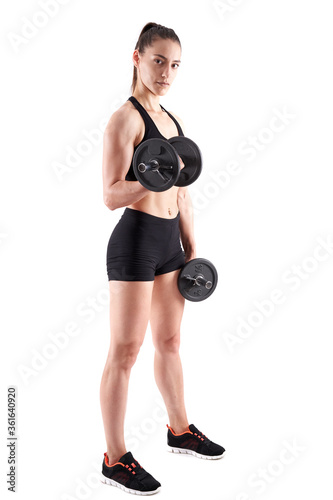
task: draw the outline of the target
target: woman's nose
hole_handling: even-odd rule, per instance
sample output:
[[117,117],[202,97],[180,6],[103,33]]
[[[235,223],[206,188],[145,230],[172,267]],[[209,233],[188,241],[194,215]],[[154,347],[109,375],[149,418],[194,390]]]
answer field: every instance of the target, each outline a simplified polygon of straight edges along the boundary
[[162,77],[168,78],[170,75],[170,69],[169,67],[165,67],[163,70],[162,75]]

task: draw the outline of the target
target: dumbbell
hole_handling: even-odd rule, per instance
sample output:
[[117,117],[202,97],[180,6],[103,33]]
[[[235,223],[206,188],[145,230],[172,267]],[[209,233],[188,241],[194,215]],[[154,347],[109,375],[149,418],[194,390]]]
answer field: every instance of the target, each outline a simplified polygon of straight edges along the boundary
[[181,294],[188,300],[196,302],[207,299],[214,291],[217,285],[218,277],[217,271],[214,265],[209,260],[200,258],[196,258],[187,262],[180,272],[178,278],[178,287]]
[[[201,153],[198,147],[191,139],[181,136],[177,136],[167,140],[156,138],[146,140],[136,149],[133,159],[133,170],[136,178],[144,187],[152,191],[159,192],[165,191],[175,185],[179,187],[187,186],[193,183],[200,175],[202,168],[202,160]],[[185,165],[181,170],[180,165],[179,156]]]

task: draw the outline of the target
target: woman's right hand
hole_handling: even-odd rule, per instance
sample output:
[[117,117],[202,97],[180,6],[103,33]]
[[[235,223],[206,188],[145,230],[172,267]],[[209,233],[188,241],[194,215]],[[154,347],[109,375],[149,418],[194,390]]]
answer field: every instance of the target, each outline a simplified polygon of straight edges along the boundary
[[185,165],[183,161],[179,155],[178,156],[180,164],[180,169],[182,169],[186,166]]

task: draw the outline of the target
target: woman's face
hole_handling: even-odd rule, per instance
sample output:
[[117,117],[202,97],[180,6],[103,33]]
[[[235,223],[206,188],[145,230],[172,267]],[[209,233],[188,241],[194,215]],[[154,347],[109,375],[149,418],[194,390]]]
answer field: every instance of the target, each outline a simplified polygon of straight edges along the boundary
[[134,52],[133,61],[138,71],[138,80],[141,80],[144,86],[150,90],[154,95],[163,96],[167,93],[176,76],[178,68],[180,64],[181,54],[181,48],[178,42],[168,39],[157,38],[152,46],[146,48],[144,53],[140,54],[136,49]]

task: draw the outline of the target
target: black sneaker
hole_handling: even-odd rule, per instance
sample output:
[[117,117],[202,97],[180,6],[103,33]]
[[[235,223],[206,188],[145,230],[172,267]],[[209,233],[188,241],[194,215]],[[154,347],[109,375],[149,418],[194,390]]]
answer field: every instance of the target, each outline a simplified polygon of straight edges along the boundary
[[199,458],[206,459],[220,459],[226,450],[221,446],[211,441],[204,435],[192,424],[190,424],[186,432],[179,434],[175,434],[172,428],[168,425],[168,432],[167,439],[170,452],[176,453],[191,454]]
[[134,458],[131,452],[127,452],[115,463],[109,466],[107,453],[104,453],[104,457],[102,467],[102,474],[101,481],[105,484],[116,486],[126,492],[138,495],[151,495],[156,493],[161,489],[161,484],[152,477]]

